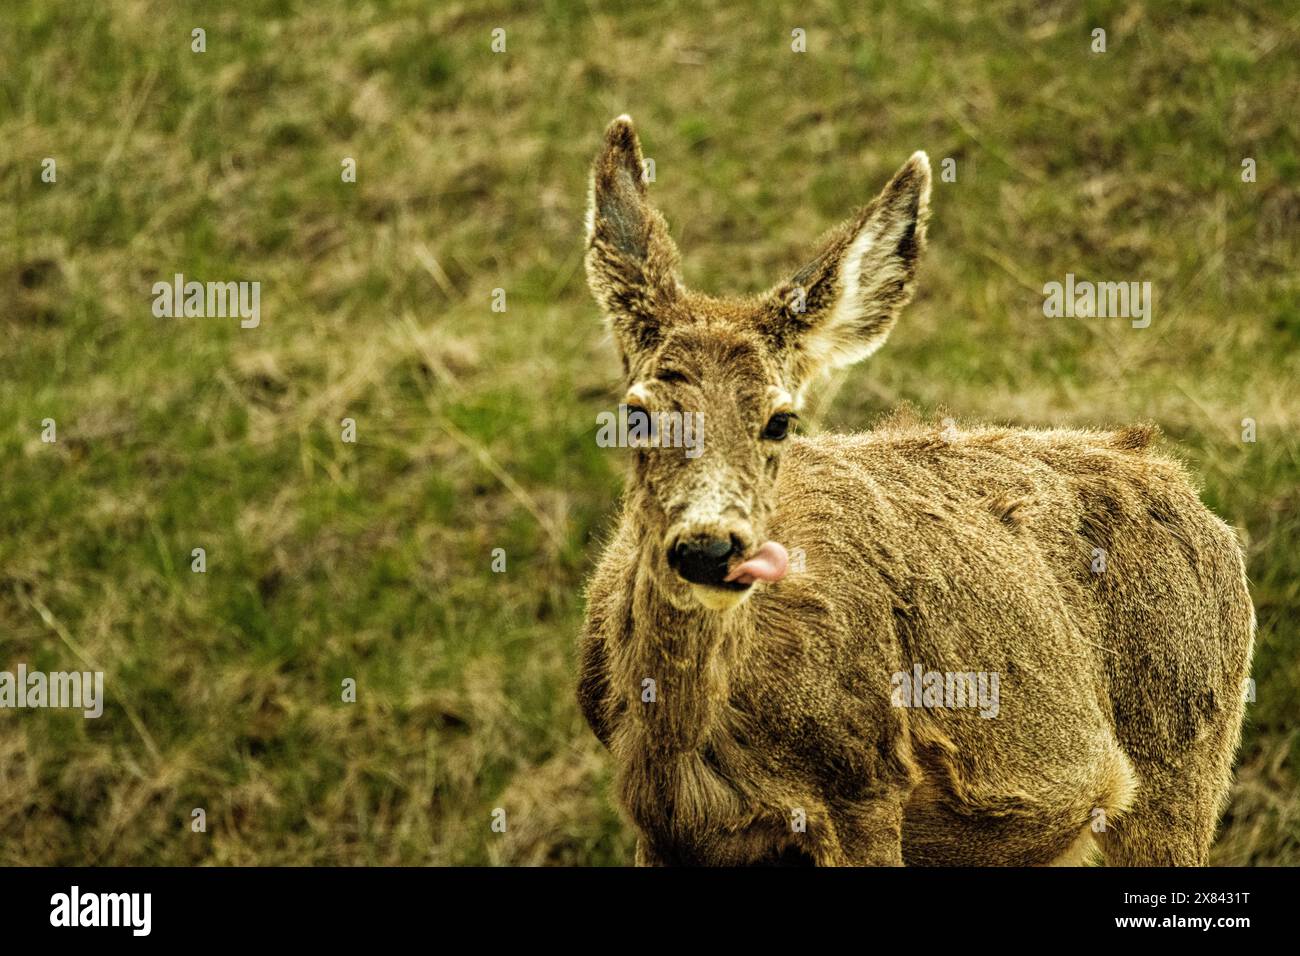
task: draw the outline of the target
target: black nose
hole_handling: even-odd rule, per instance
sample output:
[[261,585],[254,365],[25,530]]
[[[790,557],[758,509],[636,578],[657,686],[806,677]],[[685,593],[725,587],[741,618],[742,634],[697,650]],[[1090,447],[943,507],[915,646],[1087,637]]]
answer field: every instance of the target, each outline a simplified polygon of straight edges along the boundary
[[670,549],[668,556],[669,565],[683,578],[691,583],[719,586],[726,586],[723,580],[726,576],[730,557],[741,550],[739,541],[733,536],[729,538],[695,537],[683,539]]

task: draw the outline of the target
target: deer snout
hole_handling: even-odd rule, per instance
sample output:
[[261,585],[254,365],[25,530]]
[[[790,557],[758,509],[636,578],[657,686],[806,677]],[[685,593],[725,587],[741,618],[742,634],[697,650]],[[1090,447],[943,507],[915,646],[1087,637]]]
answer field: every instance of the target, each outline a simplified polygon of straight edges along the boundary
[[705,533],[679,536],[669,547],[667,558],[669,566],[689,583],[743,590],[749,585],[726,581],[731,557],[745,553],[745,545],[735,533],[725,537]]

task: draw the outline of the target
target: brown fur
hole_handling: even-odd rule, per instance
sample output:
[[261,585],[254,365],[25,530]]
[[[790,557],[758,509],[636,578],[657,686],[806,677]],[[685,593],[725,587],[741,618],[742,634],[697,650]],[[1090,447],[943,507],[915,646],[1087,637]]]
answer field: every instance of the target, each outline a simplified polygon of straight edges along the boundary
[[[1240,731],[1254,626],[1240,546],[1231,530],[1201,504],[1182,465],[1152,450],[1156,429],[1139,425],[1114,432],[943,426],[900,414],[867,433],[772,440],[759,437],[771,413],[795,404],[819,370],[859,359],[880,345],[910,297],[928,213],[929,167],[923,154],[912,157],[876,200],[827,237],[810,265],[762,297],[722,301],[686,291],[677,275],[677,255],[662,218],[646,204],[639,143],[628,119],[613,122],[593,172],[587,270],[622,353],[629,387],[639,404],[706,414],[704,452],[696,461],[671,448],[637,448],[619,524],[590,580],[578,697],[591,728],[614,756],[618,797],[639,833],[638,862],[649,864],[1037,864],[1081,862],[1097,845],[1111,865],[1205,864]],[[739,595],[686,583],[668,567],[665,554],[677,536],[702,530],[756,546],[768,538],[805,551],[807,567]],[[891,676],[919,664],[926,671],[998,673],[1001,704],[992,720],[971,709],[893,707]],[[1092,569],[1097,548],[1105,550],[1105,571]],[[647,679],[654,681],[654,702],[642,702]],[[799,289],[805,309],[790,306]]]

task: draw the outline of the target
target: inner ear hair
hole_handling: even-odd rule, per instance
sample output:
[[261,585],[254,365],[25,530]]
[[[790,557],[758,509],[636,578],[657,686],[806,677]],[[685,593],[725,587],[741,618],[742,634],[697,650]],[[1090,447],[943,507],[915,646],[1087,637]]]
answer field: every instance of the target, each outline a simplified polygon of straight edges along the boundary
[[770,290],[761,330],[777,353],[784,355],[791,378],[801,390],[819,371],[856,362],[871,354],[885,341],[898,316],[913,294],[916,266],[924,244],[931,181],[928,157],[919,151],[904,164],[874,200],[823,238],[819,253],[791,279]]
[[783,388],[774,385],[769,387],[767,396],[768,400],[769,415],[784,412],[795,415],[795,397]]
[[662,216],[647,202],[640,143],[629,117],[619,116],[609,126],[591,171],[587,220],[587,247],[585,263],[589,286],[603,312],[623,355],[651,350],[662,337],[662,327],[680,292],[679,257]]

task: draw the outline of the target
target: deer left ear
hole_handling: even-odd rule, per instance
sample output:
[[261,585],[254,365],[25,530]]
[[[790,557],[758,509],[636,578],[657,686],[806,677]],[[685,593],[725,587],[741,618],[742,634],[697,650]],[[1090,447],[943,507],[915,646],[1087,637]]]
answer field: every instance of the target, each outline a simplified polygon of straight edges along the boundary
[[924,244],[931,183],[930,165],[926,153],[918,151],[901,167],[876,199],[826,237],[819,255],[792,278],[768,292],[769,303],[760,320],[760,328],[778,353],[784,356],[793,387],[802,388],[819,370],[854,363],[873,353],[887,338],[901,311],[913,295],[916,266]]
[[590,289],[603,310],[625,356],[653,347],[661,337],[662,325],[680,291],[679,256],[662,216],[647,201],[641,147],[629,116],[618,116],[606,130],[604,142],[592,168],[587,221],[587,248],[585,263]]

